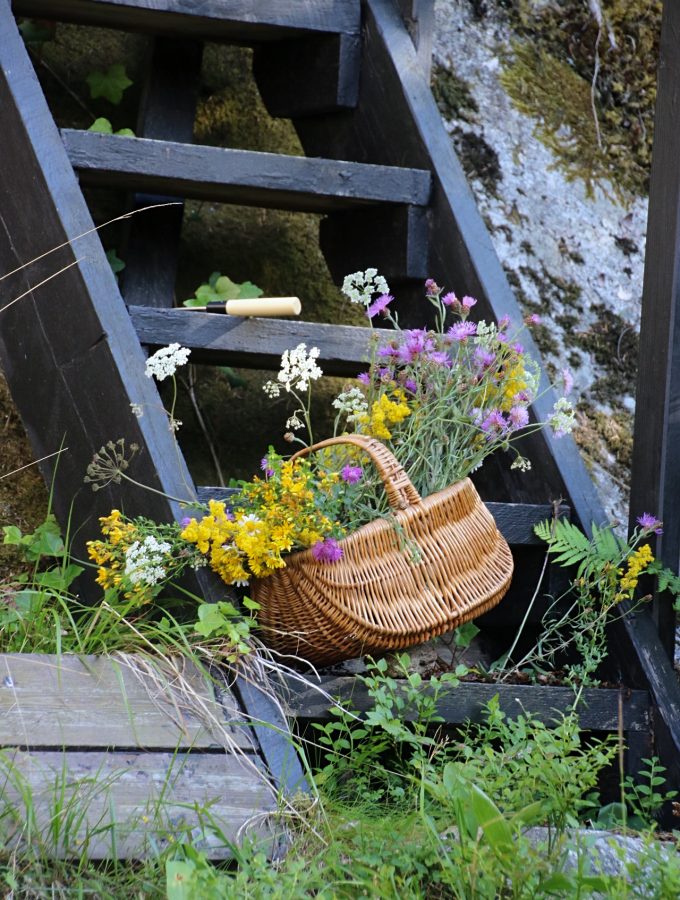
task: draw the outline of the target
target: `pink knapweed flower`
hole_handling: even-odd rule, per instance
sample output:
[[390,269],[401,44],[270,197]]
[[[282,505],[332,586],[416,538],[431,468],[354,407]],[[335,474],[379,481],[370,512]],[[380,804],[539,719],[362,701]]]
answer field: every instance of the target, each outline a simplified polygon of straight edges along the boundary
[[655,534],[660,535],[663,533],[662,522],[650,513],[644,513],[636,519],[637,523],[645,530],[653,531]]
[[343,467],[340,473],[342,480],[348,484],[355,484],[359,482],[363,476],[363,470],[361,466],[355,466],[348,464]]
[[464,341],[468,338],[475,335],[477,330],[477,327],[475,323],[467,321],[462,321],[454,324],[448,330],[448,335],[458,341]]
[[332,538],[327,538],[313,545],[311,549],[312,554],[316,560],[323,562],[336,562],[342,558],[343,554],[342,548],[336,540]]
[[388,294],[382,294],[372,303],[366,308],[366,315],[371,319],[384,311],[394,298]]

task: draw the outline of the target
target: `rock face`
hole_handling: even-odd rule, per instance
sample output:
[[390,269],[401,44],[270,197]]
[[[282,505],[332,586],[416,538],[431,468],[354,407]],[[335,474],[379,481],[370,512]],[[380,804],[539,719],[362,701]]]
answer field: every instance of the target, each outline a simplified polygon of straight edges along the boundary
[[[503,73],[512,60],[513,32],[500,3],[473,3],[468,0],[436,0],[433,85],[448,130],[465,166],[480,209],[490,231],[498,255],[524,311],[541,315],[544,326],[536,336],[549,372],[557,377],[565,367],[574,374],[580,425],[576,436],[609,515],[625,527],[630,463],[646,222],[646,198],[638,197],[622,203],[610,182],[596,182],[591,197],[584,181],[570,178],[551,149],[536,137],[539,120],[517,111],[503,85]],[[452,289],[463,292],[465,285],[452,285]]]

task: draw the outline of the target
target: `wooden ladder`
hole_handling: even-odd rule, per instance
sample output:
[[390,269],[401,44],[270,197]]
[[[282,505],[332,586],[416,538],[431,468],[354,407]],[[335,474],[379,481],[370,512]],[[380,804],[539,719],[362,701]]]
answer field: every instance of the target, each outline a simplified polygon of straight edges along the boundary
[[[78,183],[125,187],[141,207],[154,197],[192,198],[324,213],[319,242],[335,279],[370,262],[399,287],[400,319],[408,325],[421,325],[422,281],[431,274],[444,285],[461,285],[478,299],[481,316],[522,318],[429,90],[427,52],[432,4],[415,0],[203,0],[13,0],[13,13],[152,34],[149,70],[135,139],[56,128],[6,0],[0,0],[0,108],[5,136],[0,179],[0,264],[6,273],[0,314],[0,359],[38,458],[67,446],[58,463],[53,506],[63,522],[70,516],[81,544],[97,532],[97,518],[118,505],[164,522],[185,514],[171,497],[193,499],[194,485],[177,452],[154,384],[144,376],[145,352],[175,341],[191,349],[195,362],[277,368],[281,353],[302,341],[317,347],[326,374],[353,375],[365,361],[369,329],[324,324],[221,317],[172,309],[182,209],[170,206],[133,219],[122,296],[97,236]],[[518,575],[508,598],[485,618],[489,627],[507,628],[519,621],[542,557],[531,526],[552,514],[551,499],[563,498],[575,520],[586,526],[606,519],[574,443],[537,434],[527,440],[534,465],[530,479],[490,461],[477,481],[516,557]],[[302,158],[191,144],[202,44],[206,40],[254,46],[254,75],[270,114],[293,120],[307,157]],[[672,718],[680,696],[668,658],[658,652],[658,633],[642,614],[619,624],[612,642],[625,682],[638,689],[624,718],[632,755],[648,755],[649,709],[663,729],[665,743],[659,748],[676,784],[680,777],[680,722]],[[139,444],[135,478],[160,492],[143,496],[125,482],[92,495],[81,480],[94,453],[112,437]],[[299,769],[283,771],[284,740],[265,726],[257,731],[261,750],[283,785],[300,781]],[[247,712],[264,722],[276,720],[275,711],[252,684],[236,685]],[[465,684],[452,722],[479,711],[484,690]],[[595,730],[618,729],[618,692],[612,691],[599,716],[591,717]],[[556,688],[540,687],[542,710],[563,708],[568,700]],[[534,404],[537,417],[548,418],[553,403],[549,391]],[[301,715],[312,700],[292,697],[291,710]],[[56,466],[50,459],[41,468],[50,483]],[[147,412],[138,420],[130,404],[142,404]],[[194,494],[203,499],[215,491],[199,487]],[[529,338],[527,351],[540,358]]]

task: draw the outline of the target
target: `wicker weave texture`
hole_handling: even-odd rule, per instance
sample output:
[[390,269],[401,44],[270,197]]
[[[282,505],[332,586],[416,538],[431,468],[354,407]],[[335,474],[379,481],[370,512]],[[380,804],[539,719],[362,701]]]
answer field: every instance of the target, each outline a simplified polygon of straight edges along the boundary
[[347,442],[361,447],[371,457],[384,481],[395,521],[377,519],[340,541],[344,556],[335,563],[317,561],[309,549],[291,555],[285,568],[252,583],[253,597],[260,605],[259,618],[267,643],[279,652],[300,656],[318,665],[328,665],[346,659],[398,649],[428,640],[478,616],[499,602],[509,587],[513,569],[512,553],[469,479],[465,479],[422,501],[398,462],[385,446],[370,438],[355,435],[323,441],[308,450]]

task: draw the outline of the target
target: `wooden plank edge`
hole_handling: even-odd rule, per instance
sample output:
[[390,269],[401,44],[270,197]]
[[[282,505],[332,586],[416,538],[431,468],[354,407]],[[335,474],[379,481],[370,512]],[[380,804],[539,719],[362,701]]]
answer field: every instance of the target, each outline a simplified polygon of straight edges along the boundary
[[219,42],[266,41],[307,34],[345,33],[358,34],[360,29],[360,1],[354,0],[307,0],[303,3],[291,3],[287,0],[203,0],[199,4],[184,4],[184,10],[171,0],[154,0],[153,4],[127,0],[13,0],[14,13],[19,15],[101,27],[175,36],[180,35]]
[[[438,699],[437,710],[447,724],[462,724],[467,721],[478,722],[483,720],[484,705],[497,696],[501,710],[512,719],[524,713],[548,724],[560,719],[561,714],[571,708],[575,699],[574,690],[569,687],[463,682],[457,687],[443,691]],[[618,732],[619,728],[619,703],[623,709],[623,730],[646,731],[650,729],[649,696],[646,691],[624,689],[590,688],[584,690],[577,711],[582,730]],[[301,688],[299,680],[287,678],[288,693],[285,699],[290,715],[296,718],[323,720],[330,718],[330,704],[324,694],[351,701],[353,708],[361,713],[374,706],[366,687],[356,677],[321,677],[318,682],[319,692],[313,686]],[[403,712],[403,717],[410,722],[417,713],[407,708]],[[425,681],[422,689],[429,693],[430,689]]]

